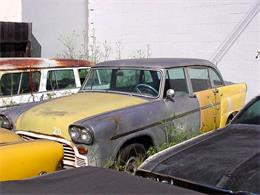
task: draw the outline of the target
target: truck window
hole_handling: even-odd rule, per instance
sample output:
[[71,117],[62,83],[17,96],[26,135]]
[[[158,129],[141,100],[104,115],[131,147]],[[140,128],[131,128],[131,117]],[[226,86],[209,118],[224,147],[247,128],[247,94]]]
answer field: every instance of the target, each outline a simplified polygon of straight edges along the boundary
[[193,92],[196,92],[204,90],[210,89],[211,87],[209,76],[208,69],[205,67],[189,67],[188,69],[188,73],[190,78],[193,90]]
[[54,70],[48,71],[47,78],[47,84],[46,89],[49,90],[67,89],[74,88],[76,87],[74,74],[72,69],[68,69],[64,70]]

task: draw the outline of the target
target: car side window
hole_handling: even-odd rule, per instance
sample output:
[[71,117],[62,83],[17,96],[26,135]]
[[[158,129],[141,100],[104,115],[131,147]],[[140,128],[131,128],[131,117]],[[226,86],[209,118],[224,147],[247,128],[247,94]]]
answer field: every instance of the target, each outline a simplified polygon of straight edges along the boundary
[[1,95],[4,96],[23,94],[29,93],[31,92],[35,92],[39,90],[40,76],[40,72],[36,71],[38,72],[31,72],[11,73],[7,73],[3,75],[0,82],[1,90]]
[[192,89],[193,87],[193,92],[196,92],[204,90],[210,89],[211,87],[209,76],[208,69],[205,67],[189,67],[188,70],[189,77],[191,81]]
[[176,96],[180,96],[183,95],[188,94],[188,89],[185,75],[184,70],[183,68],[174,68],[167,70],[167,74],[165,86],[164,95],[166,95],[167,90],[170,89],[174,89],[175,93]]
[[11,95],[17,95],[18,93],[19,84],[21,75],[21,73],[6,73],[8,74],[4,74],[1,79],[1,95],[6,96]]
[[74,74],[72,69],[68,69],[64,70],[52,70],[48,71],[47,78],[47,84],[46,89],[49,90],[66,89],[74,88],[76,87]]
[[21,94],[33,92],[37,92],[39,90],[40,78],[40,72],[23,72],[22,74],[21,72],[21,77],[20,82],[21,80],[19,94]]
[[223,80],[221,78],[217,72],[211,68],[209,68],[209,72],[211,80],[211,82],[213,85],[213,87],[217,87],[225,85],[224,84]]
[[81,85],[82,85],[89,71],[89,68],[83,68],[85,69],[82,68],[80,69],[78,69],[80,79]]

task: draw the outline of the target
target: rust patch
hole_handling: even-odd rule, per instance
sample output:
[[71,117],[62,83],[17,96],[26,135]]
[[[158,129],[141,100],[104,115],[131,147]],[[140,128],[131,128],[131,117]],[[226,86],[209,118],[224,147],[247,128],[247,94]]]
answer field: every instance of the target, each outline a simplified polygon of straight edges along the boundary
[[[31,59],[25,58],[27,59],[8,59],[0,60],[0,66],[5,66],[9,65],[9,66],[13,68],[15,67],[20,68],[24,68],[26,69],[30,67],[35,67],[43,62],[43,60],[39,59]],[[0,67],[0,68],[1,70],[2,68]]]
[[56,68],[67,67],[90,67],[94,65],[92,62],[86,60],[66,59],[54,59],[36,58],[4,58],[0,59],[0,71],[17,70],[36,69]]
[[90,67],[94,65],[92,62],[85,60],[68,59],[67,59],[51,59],[57,62],[55,63],[59,66],[66,67],[72,67],[70,66],[76,67],[74,66],[78,67],[83,66]]

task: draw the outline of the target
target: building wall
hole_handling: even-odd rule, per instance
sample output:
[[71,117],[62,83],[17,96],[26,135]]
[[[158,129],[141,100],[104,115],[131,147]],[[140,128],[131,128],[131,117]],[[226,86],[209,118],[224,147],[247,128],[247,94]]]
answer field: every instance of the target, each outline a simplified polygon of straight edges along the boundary
[[61,43],[66,39],[72,39],[73,46],[77,51],[82,43],[83,36],[82,35],[83,31],[88,32],[88,0],[22,0],[22,22],[32,22],[32,31],[35,38],[41,46],[41,50],[42,57],[55,57],[62,52],[65,46]]
[[0,21],[9,22],[20,22],[22,21],[21,6],[21,0],[0,0]]
[[[90,24],[89,29],[95,29],[95,36],[101,46],[106,40],[112,48],[110,58],[113,59],[118,57],[116,42],[121,42],[121,57],[128,58],[141,56],[147,56],[146,53],[150,53],[152,57],[190,57],[212,59],[219,47],[223,42],[234,30],[253,7],[259,0],[176,0],[152,0],[126,0],[122,1],[114,0],[90,0],[89,8],[90,10],[89,22]],[[241,34],[222,59],[218,62],[218,66],[223,74],[225,80],[236,82],[245,81],[248,85],[248,99],[259,93],[260,77],[259,73],[260,60],[255,58],[257,49],[260,49],[259,12]],[[138,54],[137,50],[142,50],[142,55]]]

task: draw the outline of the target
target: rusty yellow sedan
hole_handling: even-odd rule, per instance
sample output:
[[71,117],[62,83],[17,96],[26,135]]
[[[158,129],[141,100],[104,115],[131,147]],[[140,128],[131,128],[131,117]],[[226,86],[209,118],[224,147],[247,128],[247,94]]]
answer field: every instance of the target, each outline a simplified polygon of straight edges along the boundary
[[98,64],[91,69],[79,93],[69,96],[39,103],[32,103],[0,112],[0,121],[1,127],[15,131],[19,130],[39,132],[53,136],[58,136],[73,142],[77,147],[79,153],[88,157],[88,164],[101,166],[110,161],[119,160],[127,165],[134,164],[137,156],[144,156],[149,147],[158,146],[168,140],[170,131],[168,127],[180,130],[194,132],[206,132],[224,126],[241,108],[245,102],[246,88],[245,83],[237,84],[225,82],[216,66],[210,62],[202,59],[174,58],[170,59],[138,59],[109,61]]

